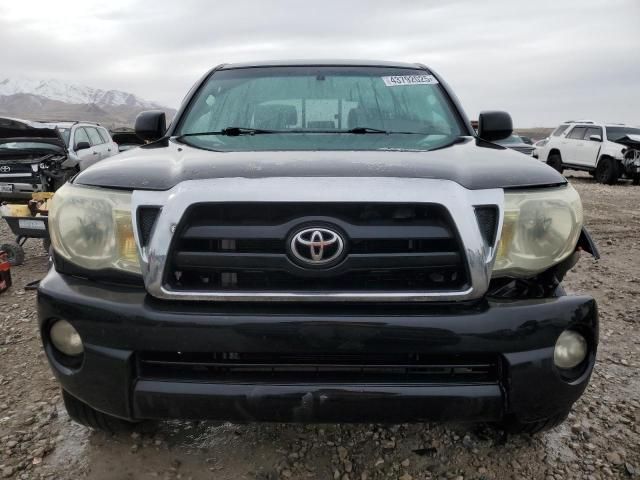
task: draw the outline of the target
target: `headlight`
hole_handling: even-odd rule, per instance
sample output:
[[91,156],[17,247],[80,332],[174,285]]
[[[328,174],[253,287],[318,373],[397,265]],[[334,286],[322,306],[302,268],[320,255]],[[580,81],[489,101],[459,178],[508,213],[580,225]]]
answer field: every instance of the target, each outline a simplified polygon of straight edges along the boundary
[[583,223],[582,205],[578,194],[572,186],[568,185],[563,187],[505,193],[505,203],[503,227],[494,267],[493,276],[510,276],[517,277],[530,276],[541,272],[565,259],[574,251]]
[[86,269],[95,270],[112,268],[140,274],[140,267],[133,229],[131,214],[131,194],[119,191],[79,186],[67,183],[55,193],[49,213],[49,228],[52,246],[59,255],[70,262]]

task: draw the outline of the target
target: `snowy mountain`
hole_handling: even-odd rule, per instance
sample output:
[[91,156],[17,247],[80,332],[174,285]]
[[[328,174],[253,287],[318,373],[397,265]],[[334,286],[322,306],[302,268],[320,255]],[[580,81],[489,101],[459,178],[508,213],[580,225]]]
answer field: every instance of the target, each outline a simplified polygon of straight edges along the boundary
[[44,80],[7,78],[0,81],[0,96],[8,96],[18,94],[28,94],[41,96],[53,100],[75,104],[94,104],[100,106],[125,106],[145,108],[161,108],[162,106],[157,103],[145,100],[133,94],[117,90],[103,90],[81,85],[68,83],[53,79]]
[[151,109],[160,109],[166,111],[169,119],[175,114],[175,110],[147,100],[130,93],[118,90],[104,90],[53,79],[47,80],[39,80],[23,78],[7,78],[0,81],[0,115],[37,120],[60,119],[96,121],[109,125],[118,126],[132,125],[136,115],[141,111]]

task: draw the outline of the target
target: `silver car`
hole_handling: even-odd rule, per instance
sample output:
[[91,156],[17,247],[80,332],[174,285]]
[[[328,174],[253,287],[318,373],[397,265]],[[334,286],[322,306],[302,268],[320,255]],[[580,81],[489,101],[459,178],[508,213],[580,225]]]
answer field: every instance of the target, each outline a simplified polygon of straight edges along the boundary
[[67,164],[78,168],[78,170],[83,170],[100,160],[107,158],[118,153],[118,146],[113,140],[108,130],[104,127],[97,123],[74,121],[65,121],[63,122],[52,122],[46,124],[59,130],[66,144],[70,160]]

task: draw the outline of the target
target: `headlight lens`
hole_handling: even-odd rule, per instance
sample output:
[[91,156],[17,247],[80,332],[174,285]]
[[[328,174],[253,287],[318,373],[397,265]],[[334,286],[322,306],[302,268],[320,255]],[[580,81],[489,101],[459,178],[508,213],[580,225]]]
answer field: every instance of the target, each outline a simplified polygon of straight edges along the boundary
[[57,253],[70,262],[84,268],[94,270],[112,268],[140,274],[140,267],[131,217],[131,194],[126,192],[79,186],[68,183],[55,192],[49,214],[49,227],[52,245]]
[[562,187],[540,190],[533,190],[505,193],[505,206],[503,227],[495,262],[493,276],[508,276],[519,277],[535,275],[562,261],[574,251],[583,223],[583,212],[579,195],[571,185]]

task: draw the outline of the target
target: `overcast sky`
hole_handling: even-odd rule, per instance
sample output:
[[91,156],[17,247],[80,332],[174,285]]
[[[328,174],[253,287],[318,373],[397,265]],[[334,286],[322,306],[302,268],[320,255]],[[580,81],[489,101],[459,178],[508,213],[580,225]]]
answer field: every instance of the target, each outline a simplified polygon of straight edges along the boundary
[[225,62],[278,59],[349,58],[424,62],[445,77],[460,98],[469,116],[475,118],[481,109],[504,109],[511,113],[517,127],[552,126],[571,117],[640,124],[640,0],[508,0],[480,1],[476,0],[290,1],[103,0],[99,1],[3,0],[0,4],[0,78],[16,76],[40,79],[54,78],[104,89],[121,89],[176,108],[191,85],[210,67]]

